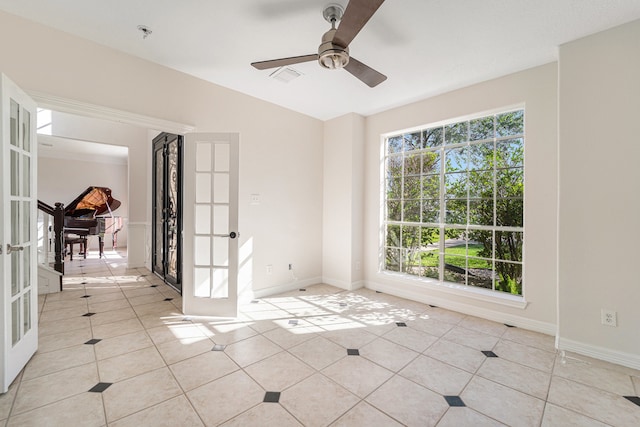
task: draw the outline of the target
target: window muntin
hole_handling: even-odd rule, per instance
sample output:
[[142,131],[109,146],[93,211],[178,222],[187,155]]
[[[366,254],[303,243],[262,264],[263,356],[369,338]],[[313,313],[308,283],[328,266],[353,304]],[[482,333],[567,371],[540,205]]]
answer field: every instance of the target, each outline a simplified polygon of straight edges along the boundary
[[385,161],[384,270],[469,286],[522,295],[524,179],[524,110],[520,109],[389,136],[386,140]]

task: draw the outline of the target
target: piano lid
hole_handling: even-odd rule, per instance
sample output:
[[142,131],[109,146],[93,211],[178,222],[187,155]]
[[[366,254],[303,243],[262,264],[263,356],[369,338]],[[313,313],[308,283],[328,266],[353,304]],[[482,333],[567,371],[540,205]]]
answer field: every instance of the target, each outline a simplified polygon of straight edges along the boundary
[[95,217],[116,210],[122,203],[111,196],[111,189],[106,187],[90,186],[74,200],[65,207],[65,215],[76,217]]

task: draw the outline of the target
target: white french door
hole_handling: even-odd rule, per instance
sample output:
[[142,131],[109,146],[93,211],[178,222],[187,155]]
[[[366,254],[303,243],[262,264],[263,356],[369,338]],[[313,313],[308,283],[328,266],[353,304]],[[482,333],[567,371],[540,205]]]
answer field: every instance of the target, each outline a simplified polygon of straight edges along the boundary
[[184,236],[183,259],[183,313],[189,315],[224,317],[236,317],[238,298],[237,284],[238,266],[238,184],[239,138],[238,134],[228,133],[194,133],[185,135],[184,152],[184,177],[183,222]]
[[36,238],[37,200],[36,181],[37,164],[36,119],[36,103],[4,75],[1,75],[0,94],[0,133],[2,152],[0,163],[0,196],[2,203],[0,210],[0,277],[2,281],[2,299],[1,304],[2,340],[0,378],[2,393],[6,392],[9,386],[37,349],[37,255]]

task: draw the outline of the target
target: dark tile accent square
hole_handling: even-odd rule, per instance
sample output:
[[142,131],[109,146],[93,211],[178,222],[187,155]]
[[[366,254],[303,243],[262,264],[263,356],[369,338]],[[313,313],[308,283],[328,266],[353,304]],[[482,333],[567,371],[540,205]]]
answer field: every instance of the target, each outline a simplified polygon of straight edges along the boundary
[[96,314],[96,313],[89,312],[83,315],[81,316],[86,317],[90,317]]
[[350,356],[359,356],[360,354],[358,349],[347,349],[347,354]]
[[181,320],[184,322],[188,322],[192,320],[188,317],[185,317]]
[[429,307],[434,308],[438,308],[438,306],[429,304]]
[[407,326],[405,322],[396,322],[396,325],[399,327],[405,327]]
[[159,285],[152,284],[154,285],[150,285],[150,287],[154,288],[158,286]]
[[624,398],[637,405],[640,406],[640,397],[636,396],[623,396]]
[[138,277],[144,277],[148,276],[145,274],[143,274]]
[[226,345],[215,344],[211,351],[224,351],[224,350],[226,347]]
[[450,407],[464,407],[466,406],[462,399],[458,396],[444,396],[445,400],[446,400]]
[[101,341],[101,339],[92,339],[88,341],[83,344],[94,345]]
[[377,291],[377,290],[374,292],[379,293],[383,293],[381,291]]
[[492,351],[482,351],[483,354],[487,357],[499,357]]
[[164,301],[171,301],[174,299],[172,298],[165,298]]
[[296,325],[298,324],[298,320],[293,319],[291,320],[290,321],[289,319],[288,324],[292,325]]
[[258,300],[252,300],[251,303],[254,304],[260,303],[260,301]]
[[112,383],[99,382],[93,387],[89,390],[87,391],[91,392],[94,392],[101,393],[107,389]]
[[280,394],[282,393],[278,392],[274,392],[268,391],[265,394],[263,402],[274,403],[275,403],[279,402]]
[[338,306],[342,307],[346,307],[347,305],[347,303],[342,302],[338,304],[340,305]]
[[90,295],[85,295],[81,297],[79,298],[88,298],[92,296]]
[[304,292],[307,290],[304,288],[300,288],[299,291]]
[[88,282],[84,281],[80,283],[84,285],[88,284]]
[[514,325],[506,324],[507,323],[503,324],[507,327],[511,328],[515,328],[515,327]]

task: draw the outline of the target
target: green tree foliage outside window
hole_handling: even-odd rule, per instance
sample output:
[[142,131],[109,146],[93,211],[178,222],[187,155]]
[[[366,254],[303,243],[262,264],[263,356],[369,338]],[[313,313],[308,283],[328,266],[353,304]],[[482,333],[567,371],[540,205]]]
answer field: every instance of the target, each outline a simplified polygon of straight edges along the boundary
[[517,110],[391,136],[386,139],[385,170],[385,270],[521,295],[523,282],[524,137],[524,110]]

